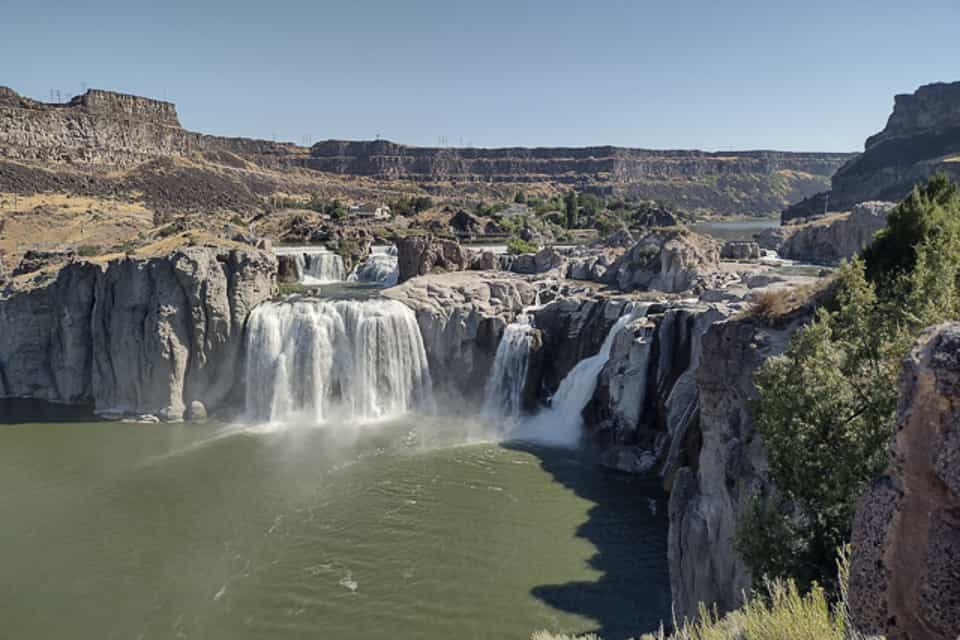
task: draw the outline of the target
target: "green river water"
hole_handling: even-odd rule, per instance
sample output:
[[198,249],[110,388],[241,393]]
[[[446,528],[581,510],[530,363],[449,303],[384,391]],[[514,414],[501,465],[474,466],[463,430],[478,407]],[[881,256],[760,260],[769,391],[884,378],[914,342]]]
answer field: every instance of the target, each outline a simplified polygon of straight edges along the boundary
[[602,470],[583,453],[465,441],[462,420],[414,417],[379,425],[289,428],[277,431],[238,427],[65,421],[65,414],[42,415],[46,422],[28,423],[9,405],[0,404],[0,426],[0,639],[326,638],[526,638],[536,629],[576,632],[597,631],[614,639],[649,630],[670,613],[666,558],[666,506],[656,482]]

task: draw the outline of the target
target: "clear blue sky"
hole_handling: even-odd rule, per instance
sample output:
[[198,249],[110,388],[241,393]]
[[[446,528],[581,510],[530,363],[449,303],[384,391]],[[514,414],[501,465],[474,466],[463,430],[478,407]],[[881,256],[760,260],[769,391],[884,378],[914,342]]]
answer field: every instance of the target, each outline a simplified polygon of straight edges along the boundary
[[860,150],[864,139],[884,126],[894,96],[928,82],[960,80],[960,1],[806,0],[801,2],[713,0],[644,1],[496,0],[340,0],[336,1],[124,0],[99,1],[0,0],[0,83],[37,99],[49,99],[51,88],[73,96],[84,85],[176,101],[183,125],[197,131],[295,141],[382,136],[403,143],[433,145],[444,135],[448,144],[471,143],[475,146],[611,144],[657,148],[832,150]]

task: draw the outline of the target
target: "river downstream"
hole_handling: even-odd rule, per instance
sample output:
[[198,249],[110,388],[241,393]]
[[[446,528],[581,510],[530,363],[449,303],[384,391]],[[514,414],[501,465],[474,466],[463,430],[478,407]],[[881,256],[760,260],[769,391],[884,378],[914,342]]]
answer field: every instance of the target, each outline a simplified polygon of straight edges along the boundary
[[409,417],[373,425],[288,426],[283,429],[111,423],[0,424],[0,564],[8,578],[0,582],[0,616],[3,638],[376,638],[525,637],[538,628],[569,632],[600,631],[612,639],[652,628],[670,613],[666,557],[666,507],[655,482],[601,470],[579,452],[479,443],[464,445],[467,427],[461,421]]

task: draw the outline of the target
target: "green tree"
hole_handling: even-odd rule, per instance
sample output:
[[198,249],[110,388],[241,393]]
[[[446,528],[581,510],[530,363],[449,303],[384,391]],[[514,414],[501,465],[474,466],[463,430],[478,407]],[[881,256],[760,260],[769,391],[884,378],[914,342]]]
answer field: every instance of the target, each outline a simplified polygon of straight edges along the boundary
[[525,195],[522,191],[518,190],[515,194],[514,199],[514,203],[521,204],[526,204],[527,200]]
[[565,198],[566,226],[569,229],[576,228],[578,223],[578,197],[575,190],[570,190],[567,194]]
[[849,538],[855,503],[864,488],[885,467],[895,417],[899,366],[919,332],[929,324],[960,316],[958,281],[960,274],[960,197],[955,186],[939,175],[915,190],[888,215],[888,229],[880,233],[861,259],[840,268],[831,299],[819,309],[813,322],[793,336],[784,355],[768,359],[754,376],[759,395],[755,409],[755,423],[767,450],[773,491],[757,497],[738,533],[739,549],[755,574],[797,578],[803,583],[830,584],[836,548]]

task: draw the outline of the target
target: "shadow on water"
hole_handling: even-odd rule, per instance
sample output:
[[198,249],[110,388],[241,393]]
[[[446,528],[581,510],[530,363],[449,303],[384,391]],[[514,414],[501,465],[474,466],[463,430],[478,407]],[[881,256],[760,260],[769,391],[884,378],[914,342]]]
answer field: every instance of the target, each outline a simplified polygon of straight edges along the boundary
[[580,497],[592,503],[586,520],[576,530],[575,535],[591,543],[597,551],[588,562],[591,568],[603,574],[594,582],[576,581],[559,584],[538,585],[530,591],[533,595],[553,608],[595,620],[598,626],[585,631],[598,634],[604,640],[623,640],[656,630],[662,621],[669,622],[671,607],[667,553],[668,518],[666,498],[658,478],[646,478],[617,472],[601,467],[590,452],[550,449],[526,443],[509,443],[506,447],[532,454],[539,459],[542,468],[552,474],[553,478]]
[[0,425],[12,425],[30,423],[79,422],[91,422],[99,420],[94,413],[92,406],[56,404],[40,400],[25,398],[0,398]]

